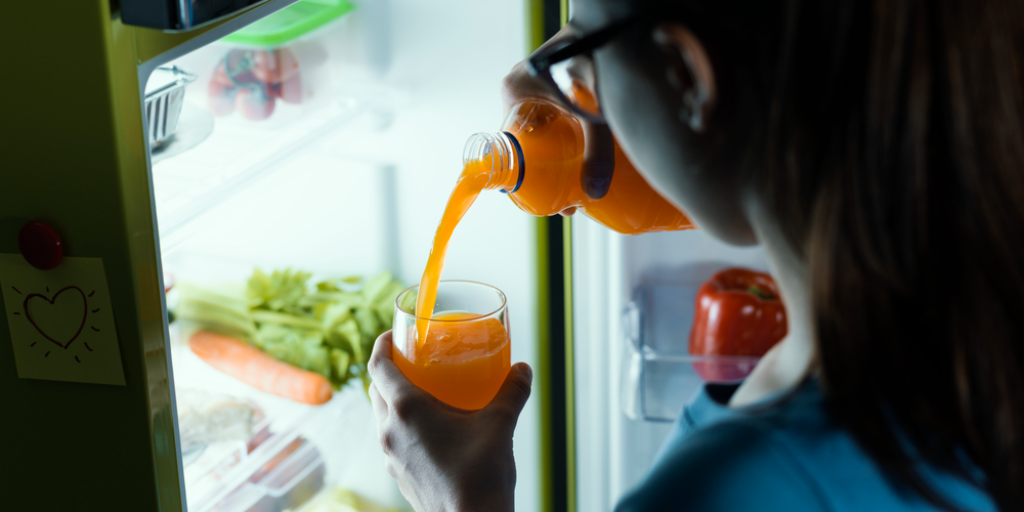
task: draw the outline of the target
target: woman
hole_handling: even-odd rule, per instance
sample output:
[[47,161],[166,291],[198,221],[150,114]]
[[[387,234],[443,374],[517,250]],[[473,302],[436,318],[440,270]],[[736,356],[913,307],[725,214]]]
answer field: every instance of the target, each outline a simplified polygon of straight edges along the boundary
[[[1024,228],[1024,3],[1019,0],[901,0],[812,2],[797,0],[578,0],[569,26],[535,56],[535,69],[568,41],[586,40],[571,62],[578,84],[596,91],[599,111],[588,117],[588,142],[603,140],[605,120],[637,167],[662,194],[685,210],[705,233],[734,244],[763,244],[789,313],[789,332],[738,388],[708,386],[695,397],[648,478],[619,504],[618,510],[1024,510]],[[390,336],[379,339],[371,364],[371,394],[389,470],[417,510],[511,510],[515,475],[510,439],[518,413],[529,394],[530,370],[516,364],[494,403],[472,414],[444,406],[406,381],[390,360]],[[571,91],[559,94],[527,78],[520,65],[505,84],[507,98],[547,97],[572,107]],[[588,192],[599,197],[609,181],[597,148],[590,153]]]

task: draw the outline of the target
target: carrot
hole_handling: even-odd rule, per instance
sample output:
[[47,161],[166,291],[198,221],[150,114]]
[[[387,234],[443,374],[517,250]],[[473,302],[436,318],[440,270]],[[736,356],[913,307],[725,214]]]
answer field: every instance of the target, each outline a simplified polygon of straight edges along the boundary
[[306,404],[317,405],[327,402],[334,392],[329,382],[324,376],[295,367],[277,360],[247,343],[225,336],[205,331],[198,331],[190,337],[189,346],[196,355],[216,369],[263,391]]

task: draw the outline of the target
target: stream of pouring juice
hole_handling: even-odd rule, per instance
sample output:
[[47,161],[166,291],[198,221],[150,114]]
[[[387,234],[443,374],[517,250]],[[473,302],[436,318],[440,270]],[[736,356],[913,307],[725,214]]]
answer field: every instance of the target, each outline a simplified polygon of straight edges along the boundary
[[428,332],[431,326],[428,319],[432,316],[436,300],[437,288],[443,269],[448,243],[457,225],[474,202],[489,180],[492,163],[487,159],[467,163],[449,199],[437,229],[426,267],[422,276],[416,306],[417,325],[420,347],[426,341]]
[[503,383],[511,364],[511,354],[508,334],[501,321],[493,316],[474,321],[479,315],[460,312],[440,313],[433,317],[428,336],[423,346],[412,359],[408,358],[397,349],[393,349],[393,359],[400,370],[413,383],[447,404],[463,409],[472,410],[481,409],[489,403]]

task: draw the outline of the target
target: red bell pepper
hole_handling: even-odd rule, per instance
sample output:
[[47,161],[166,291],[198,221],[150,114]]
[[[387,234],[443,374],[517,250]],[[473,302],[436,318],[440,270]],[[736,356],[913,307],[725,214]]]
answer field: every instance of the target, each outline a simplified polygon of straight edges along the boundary
[[[690,335],[689,348],[691,355],[712,356],[737,356],[760,357],[787,334],[786,313],[776,284],[769,274],[741,268],[729,268],[715,274],[699,288],[693,327]],[[741,373],[711,364],[703,364],[696,369],[707,380],[733,380],[744,377],[746,372]]]

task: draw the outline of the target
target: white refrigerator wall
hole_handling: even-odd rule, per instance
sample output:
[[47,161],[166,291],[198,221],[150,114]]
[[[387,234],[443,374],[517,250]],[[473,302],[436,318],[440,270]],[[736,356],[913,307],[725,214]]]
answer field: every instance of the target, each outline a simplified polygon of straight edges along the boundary
[[[471,133],[500,129],[503,113],[499,92],[500,81],[526,53],[526,3],[464,0],[433,2],[403,0],[391,3],[394,40],[393,83],[410,91],[410,108],[396,118],[390,143],[381,143],[380,154],[396,156],[399,180],[396,190],[402,278],[410,282],[419,280],[436,226],[461,167],[462,148]],[[504,291],[508,297],[513,342],[512,359],[537,366],[535,304],[537,276],[534,219],[516,208],[504,195],[485,191],[460,224],[452,238],[443,277],[484,281]],[[516,504],[522,510],[540,510],[539,399],[530,400],[518,422],[514,440],[517,471]]]
[[[630,351],[623,328],[623,314],[637,288],[643,285],[666,284],[694,287],[720,268],[738,266],[767,271],[767,264],[762,250],[757,247],[744,248],[724,245],[698,230],[630,236],[619,235],[578,214],[572,221],[572,250],[574,326],[575,443],[578,511],[611,511],[622,496],[643,480],[672,427],[671,423],[631,419],[625,412],[639,383],[630,365]],[[680,332],[673,339],[660,341],[686,346],[690,332]],[[690,394],[693,388],[666,391]],[[679,315],[692,315],[692,311],[680,311]]]
[[[343,78],[345,91],[323,105],[324,115],[337,118],[296,150],[243,183],[163,240],[165,269],[187,277],[237,281],[246,278],[255,264],[266,270],[288,266],[313,272],[318,277],[370,274],[389,268],[409,286],[419,281],[442,210],[460,172],[463,145],[471,133],[498,130],[504,117],[498,88],[503,77],[526,53],[526,12],[524,2],[483,2],[468,0],[362,0],[350,20],[350,60],[364,65]],[[536,367],[535,297],[536,285],[534,220],[497,192],[484,192],[459,226],[451,242],[443,278],[478,280],[504,290],[509,300],[514,361],[526,361]],[[519,470],[516,494],[520,510],[540,510],[538,399],[529,401],[515,432],[515,457]],[[354,105],[362,109],[351,124],[340,112]],[[162,179],[158,163],[154,178],[159,207]]]

